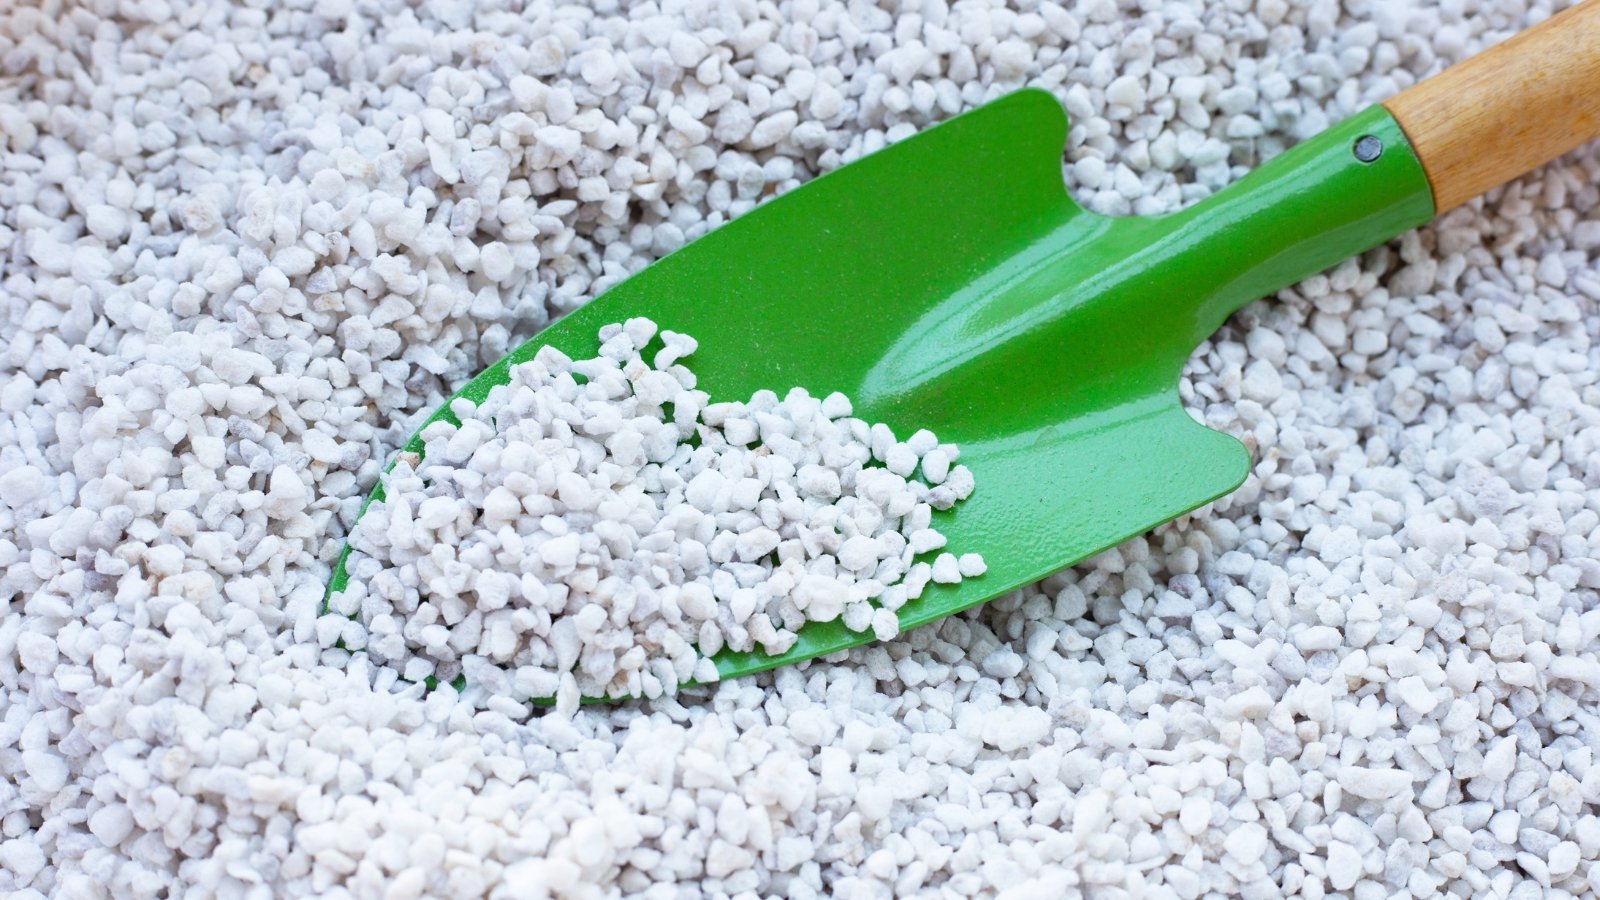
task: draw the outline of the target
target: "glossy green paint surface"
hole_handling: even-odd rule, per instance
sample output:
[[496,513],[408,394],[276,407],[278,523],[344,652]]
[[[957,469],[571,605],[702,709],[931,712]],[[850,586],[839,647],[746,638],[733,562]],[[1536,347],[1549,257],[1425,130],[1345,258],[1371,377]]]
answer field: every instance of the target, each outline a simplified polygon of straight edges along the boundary
[[[1228,493],[1242,482],[1251,463],[1238,440],[1195,423],[1180,406],[1176,382],[1187,358],[1235,309],[1425,222],[1434,214],[1428,181],[1399,128],[1379,105],[1282,154],[1227,189],[1186,210],[1161,217],[1106,218],[1083,210],[1068,197],[1061,177],[1066,121],[1058,102],[1042,90],[1024,90],[995,101],[815,180],[694,241],[560,320],[464,386],[458,395],[478,400],[546,343],[576,357],[595,353],[599,326],[639,315],[698,338],[701,348],[688,362],[714,400],[744,399],[758,389],[845,392],[861,418],[888,423],[902,436],[921,426],[958,445],[978,484],[972,498],[935,518],[954,552],[982,552],[989,572],[955,586],[936,585],[900,611],[902,629],[914,628],[1023,586]],[[807,625],[791,652],[778,656],[724,652],[715,659],[724,679],[810,658],[870,641],[835,622]],[[1356,160],[1351,148],[1363,134],[1381,138],[1384,152],[1370,164]],[[346,583],[342,558],[329,592]]]

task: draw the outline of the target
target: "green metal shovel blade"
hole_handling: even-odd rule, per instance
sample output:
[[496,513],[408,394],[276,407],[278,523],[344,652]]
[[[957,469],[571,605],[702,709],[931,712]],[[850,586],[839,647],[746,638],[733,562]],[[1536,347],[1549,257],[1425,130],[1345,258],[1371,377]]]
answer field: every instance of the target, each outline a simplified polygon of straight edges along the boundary
[[[701,348],[689,362],[713,400],[744,399],[758,389],[844,392],[861,418],[887,423],[903,436],[922,426],[957,444],[978,482],[973,497],[935,519],[953,551],[983,553],[989,571],[957,585],[934,585],[899,612],[903,630],[922,625],[1026,585],[1232,491],[1247,475],[1249,456],[1235,439],[1197,424],[1180,405],[1176,384],[1185,359],[1234,309],[1429,219],[1434,209],[1423,171],[1394,121],[1378,106],[1273,159],[1236,185],[1187,210],[1158,218],[1108,218],[1085,211],[1067,196],[1061,174],[1067,123],[1058,103],[1044,91],[1024,89],[815,180],[694,241],[563,318],[464,386],[459,395],[478,400],[546,343],[576,357],[595,353],[599,326],[639,315],[698,338]],[[715,660],[724,679],[822,655],[871,640],[835,622],[807,625],[787,654],[722,652]],[[1350,150],[1361,136],[1378,136],[1385,150],[1374,162],[1359,161]],[[341,590],[346,577],[342,559],[329,590]]]

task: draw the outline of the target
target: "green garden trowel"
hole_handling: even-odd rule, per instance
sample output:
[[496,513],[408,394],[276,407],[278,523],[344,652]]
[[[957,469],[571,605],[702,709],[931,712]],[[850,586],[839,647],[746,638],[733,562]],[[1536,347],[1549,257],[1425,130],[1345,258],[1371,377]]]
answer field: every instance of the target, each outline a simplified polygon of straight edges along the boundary
[[[1416,226],[1600,133],[1600,0],[1590,0],[1281,154],[1232,186],[1181,212],[1155,217],[1110,218],[1085,211],[1066,194],[1061,173],[1067,122],[1056,99],[1040,89],[1011,94],[814,180],[683,247],[568,315],[466,384],[458,394],[478,401],[547,343],[577,358],[595,353],[600,326],[640,315],[700,340],[692,368],[713,399],[744,399],[758,389],[844,392],[858,415],[905,433],[923,426],[955,444],[978,481],[975,495],[935,520],[954,551],[982,553],[989,571],[956,585],[934,585],[898,613],[902,629],[912,629],[1012,591],[1215,499],[1238,487],[1252,464],[1239,440],[1196,424],[1179,403],[1178,379],[1187,358],[1234,310]],[[807,659],[870,641],[837,621],[806,625],[793,649],[780,655],[724,652],[714,658],[723,679]],[[341,590],[347,578],[342,557],[329,591]],[[415,436],[405,450],[423,452]]]

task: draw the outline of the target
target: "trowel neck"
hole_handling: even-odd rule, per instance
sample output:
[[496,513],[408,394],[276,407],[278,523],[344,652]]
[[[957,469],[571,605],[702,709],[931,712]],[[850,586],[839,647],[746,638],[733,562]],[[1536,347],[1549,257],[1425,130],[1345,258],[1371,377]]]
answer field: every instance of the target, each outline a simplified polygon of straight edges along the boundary
[[1383,106],[1375,105],[1266,162],[1243,179],[1189,209],[1151,221],[1151,226],[1163,232],[1161,269],[1171,274],[1186,303],[1193,309],[1194,342],[1205,340],[1235,310],[1427,222],[1434,214],[1432,194],[1424,171],[1399,125]]

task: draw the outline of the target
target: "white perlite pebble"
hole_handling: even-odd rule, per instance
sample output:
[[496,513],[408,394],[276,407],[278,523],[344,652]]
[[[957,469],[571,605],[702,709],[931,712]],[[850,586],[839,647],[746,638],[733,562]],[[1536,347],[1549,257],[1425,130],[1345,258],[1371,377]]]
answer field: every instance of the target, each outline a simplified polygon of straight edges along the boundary
[[[1600,892],[1600,536],[1600,147],[1590,144],[1418,230],[1242,311],[1191,357],[1178,390],[1195,417],[1246,442],[1254,465],[1238,492],[1069,570],[955,617],[825,661],[560,718],[511,700],[525,683],[427,691],[372,663],[350,621],[317,616],[333,561],[384,465],[449,391],[600,290],[768,198],[1022,84],[1050,90],[1071,113],[1063,171],[1074,198],[1102,214],[1167,214],[1212,195],[1285,148],[1569,5],[1487,2],[1036,2],[630,4],[323,2],[290,7],[171,1],[0,5],[0,897],[315,896],[1063,897],[1587,897]],[[901,434],[931,484],[933,437]],[[927,588],[931,565],[907,572],[906,594]],[[843,398],[826,398],[827,418],[854,416]],[[978,190],[988,173],[961,171],[961,188]],[[875,631],[896,616],[866,607]]]
[[[897,618],[876,616],[874,606],[899,607],[918,546],[943,546],[944,537],[930,527],[929,485],[907,479],[920,460],[907,444],[885,442],[880,456],[860,437],[886,427],[823,412],[851,408],[845,397],[816,398],[797,387],[781,398],[763,390],[745,402],[713,401],[680,361],[698,347],[693,337],[661,329],[662,349],[645,362],[646,348],[658,335],[656,322],[636,318],[600,329],[600,355],[577,362],[547,345],[478,404],[460,398],[450,405],[459,423],[435,422],[422,431],[423,457],[403,457],[383,479],[384,499],[371,504],[351,536],[350,587],[330,599],[331,611],[317,626],[325,647],[342,640],[412,679],[459,676],[553,696],[569,671],[583,696],[660,696],[690,679],[715,680],[708,658],[720,649],[781,655],[793,646],[804,624],[842,619],[847,628],[886,640],[897,634]],[[951,584],[986,571],[981,555],[941,553],[932,565],[933,581]],[[358,618],[354,632],[339,614]]]
[[1349,890],[1360,880],[1363,872],[1363,861],[1361,853],[1356,847],[1342,841],[1330,841],[1327,857],[1326,867],[1329,884],[1334,890]]
[[134,824],[133,816],[127,807],[120,805],[107,805],[89,815],[88,826],[90,831],[105,847],[116,847],[131,834]]
[[1227,853],[1239,862],[1247,864],[1259,862],[1267,846],[1267,832],[1260,824],[1249,822],[1240,825],[1230,832],[1224,842],[1224,847]]
[[65,760],[53,753],[41,750],[29,750],[22,753],[23,766],[33,786],[43,791],[60,791],[66,784],[71,776]]
[[1035,708],[1001,708],[987,715],[983,728],[983,741],[1002,752],[1011,753],[1022,748],[1038,744],[1049,734],[1052,724],[1050,716],[1043,710]]
[[1412,785],[1413,775],[1403,770],[1370,768],[1355,766],[1346,766],[1339,769],[1336,778],[1345,791],[1357,797],[1372,800],[1385,800],[1398,795]]

